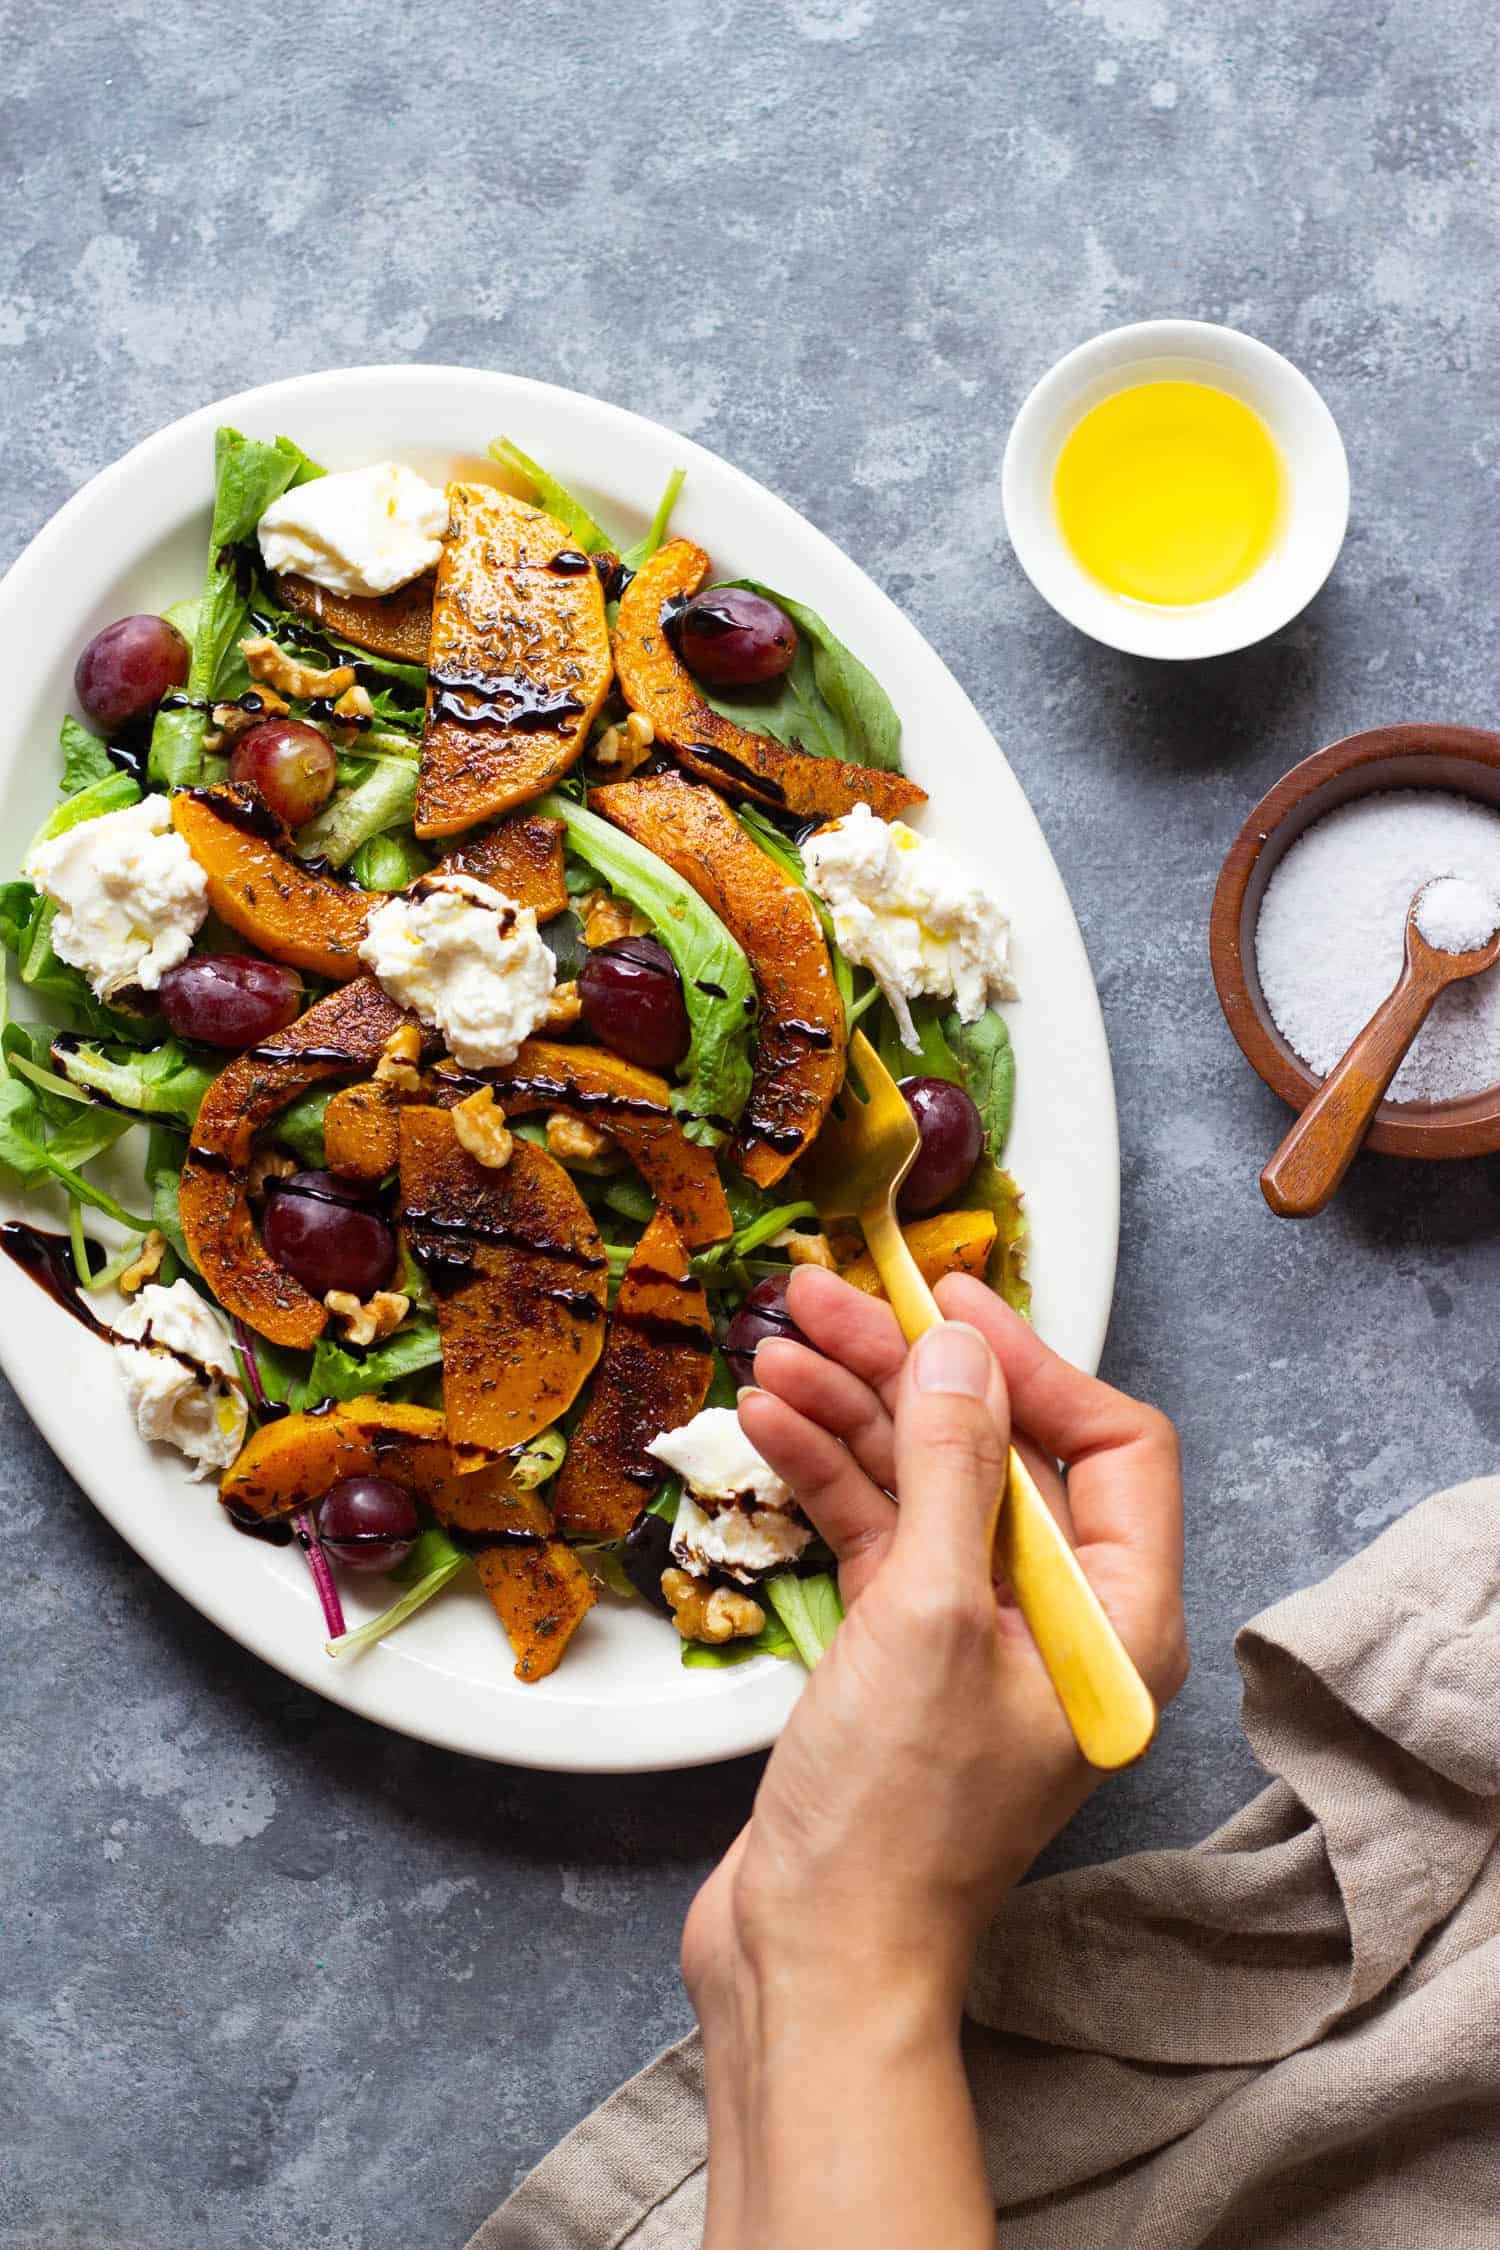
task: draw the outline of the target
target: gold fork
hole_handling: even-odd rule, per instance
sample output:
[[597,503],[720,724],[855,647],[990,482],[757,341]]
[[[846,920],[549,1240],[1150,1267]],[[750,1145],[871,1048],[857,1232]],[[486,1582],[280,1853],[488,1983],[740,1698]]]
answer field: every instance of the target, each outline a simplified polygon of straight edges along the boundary
[[[1000,1559],[1083,1755],[1095,1767],[1111,1771],[1141,1756],[1154,1735],[1157,1719],[1154,1701],[1114,1630],[1054,1516],[1014,1446],[996,1533]],[[909,1343],[943,1318],[900,1228],[895,1209],[897,1191],[917,1154],[920,1135],[905,1098],[864,1033],[855,1028],[849,1046],[851,1077],[802,1170],[823,1224],[857,1219],[895,1315]]]

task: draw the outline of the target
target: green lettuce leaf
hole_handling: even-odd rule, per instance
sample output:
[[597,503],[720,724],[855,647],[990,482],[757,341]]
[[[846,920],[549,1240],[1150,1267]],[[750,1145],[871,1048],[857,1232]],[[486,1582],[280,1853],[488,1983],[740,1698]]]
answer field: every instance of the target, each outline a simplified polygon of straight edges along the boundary
[[586,552],[613,551],[613,542],[584,505],[563,485],[507,438],[501,437],[489,443],[489,456],[527,485],[537,504],[563,524]]
[[117,770],[111,763],[106,744],[70,715],[62,721],[60,743],[62,754],[62,788],[69,794],[79,791],[91,783],[103,780]]
[[948,1014],[941,1029],[960,1068],[961,1080],[977,1105],[984,1128],[988,1154],[998,1165],[1009,1135],[1013,1107],[1015,1070],[1013,1050],[1005,1020],[991,1008],[972,1023],[964,1025],[955,1013]]
[[[291,441],[282,437],[267,445],[224,426],[215,438],[215,494],[206,581],[196,617],[192,657],[184,695],[197,702],[214,697],[222,668],[244,630],[250,605],[236,549],[252,543],[261,515],[285,490],[323,474]],[[166,787],[190,786],[204,780],[204,713],[186,708],[159,712],[154,723],[148,761],[150,779]]]
[[440,1528],[433,1527],[420,1534],[405,1564],[391,1576],[406,1589],[381,1615],[325,1644],[328,1655],[336,1657],[352,1655],[376,1643],[407,1620],[472,1563],[472,1557],[456,1546]]
[[323,1123],[327,1107],[335,1089],[326,1086],[309,1090],[284,1107],[275,1120],[274,1137],[297,1157],[306,1169],[322,1169],[325,1162]]
[[754,981],[742,948],[692,887],[650,851],[568,796],[554,790],[535,800],[533,810],[564,821],[572,852],[589,863],[610,887],[646,914],[680,971],[691,1032],[690,1046],[672,1102],[690,1140],[714,1147],[740,1114],[750,1089],[749,1047],[756,1002]]
[[356,882],[364,889],[380,892],[392,892],[404,888],[433,866],[432,858],[407,831],[399,829],[390,833],[373,836],[358,848],[348,865]]
[[323,857],[340,869],[372,838],[388,830],[410,825],[415,807],[419,763],[412,759],[381,759],[356,786],[335,796],[321,813],[299,831],[296,840],[298,852],[307,857]]
[[436,1321],[410,1319],[386,1342],[361,1353],[351,1352],[325,1336],[318,1341],[301,1403],[304,1410],[328,1399],[343,1400],[378,1391],[402,1378],[441,1364],[442,1352]]
[[212,1065],[190,1056],[178,1041],[171,1039],[153,1050],[111,1054],[102,1047],[60,1042],[52,1050],[55,1066],[70,1083],[127,1111],[150,1117],[174,1118],[191,1127],[204,1095],[219,1073],[220,1065]]
[[984,1275],[989,1286],[1017,1311],[1030,1318],[1032,1289],[1025,1273],[1029,1234],[1023,1194],[1011,1173],[999,1167],[988,1154],[982,1156],[968,1183],[952,1201],[949,1208],[987,1209],[996,1217],[998,1232]]
[[140,800],[142,792],[133,776],[110,766],[104,774],[63,799],[54,809],[35,837],[29,851],[66,833],[85,822],[131,806]]
[[836,1579],[829,1574],[803,1576],[787,1573],[770,1578],[763,1588],[774,1612],[789,1633],[802,1660],[810,1671],[824,1654],[845,1614]]
[[707,696],[715,708],[742,725],[818,755],[892,771],[901,771],[899,715],[872,673],[840,642],[816,611],[754,580],[732,581],[774,602],[790,616],[798,631],[798,649],[789,673],[772,689],[735,699]]

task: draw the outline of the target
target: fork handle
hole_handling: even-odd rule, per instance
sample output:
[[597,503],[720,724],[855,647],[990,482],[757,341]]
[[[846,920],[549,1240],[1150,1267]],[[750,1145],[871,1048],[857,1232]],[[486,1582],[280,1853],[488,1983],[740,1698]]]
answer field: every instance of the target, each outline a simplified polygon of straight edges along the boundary
[[[1084,1758],[1097,1769],[1113,1770],[1132,1762],[1148,1748],[1158,1723],[1155,1703],[1088,1581],[1067,1538],[1014,1445],[1010,1448],[1005,1503],[998,1512],[996,1538],[1001,1562]],[[860,1214],[867,1245],[901,1329],[909,1344],[944,1318],[887,1203],[883,1201]]]

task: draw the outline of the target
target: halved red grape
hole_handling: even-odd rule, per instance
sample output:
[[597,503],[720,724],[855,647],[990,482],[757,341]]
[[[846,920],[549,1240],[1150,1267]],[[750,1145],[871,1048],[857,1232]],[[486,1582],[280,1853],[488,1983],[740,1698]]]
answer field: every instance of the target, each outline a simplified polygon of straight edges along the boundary
[[636,1517],[625,1538],[621,1559],[622,1567],[629,1582],[646,1601],[666,1615],[672,1615],[671,1606],[661,1588],[662,1574],[671,1564],[671,1525],[665,1518],[645,1510]]
[[783,677],[794,663],[798,637],[792,621],[774,602],[745,588],[730,586],[706,590],[693,597],[677,612],[673,625],[682,661],[695,676],[712,687],[728,688],[765,684]]
[[983,1124],[976,1106],[965,1089],[944,1079],[917,1076],[899,1082],[918,1127],[922,1141],[915,1160],[898,1194],[898,1209],[903,1216],[916,1216],[931,1212],[961,1189],[975,1168],[984,1145]]
[[642,935],[614,940],[590,952],[578,974],[579,998],[583,1019],[596,1039],[641,1067],[668,1074],[685,1058],[690,1042],[690,1027],[679,973],[665,947],[653,937]]
[[188,674],[191,652],[186,638],[162,616],[139,613],[116,621],[91,638],[76,663],[74,679],[75,693],[86,715],[102,733],[112,733],[148,716],[166,695],[183,684]]
[[390,1281],[396,1262],[396,1235],[387,1221],[356,1185],[325,1171],[308,1170],[272,1184],[262,1223],[264,1241],[277,1263],[320,1300],[334,1290],[347,1291],[363,1301]]
[[408,1557],[419,1531],[418,1511],[411,1491],[393,1480],[375,1475],[352,1475],[335,1484],[324,1497],[318,1512],[318,1533],[325,1552],[333,1559],[355,1571],[390,1571]]
[[230,758],[230,780],[253,786],[267,805],[289,828],[296,828],[312,818],[330,798],[336,783],[336,757],[329,740],[309,723],[289,719],[269,719],[249,728],[236,742]]
[[743,1387],[754,1383],[754,1355],[759,1344],[768,1337],[785,1337],[802,1343],[807,1341],[786,1308],[790,1274],[775,1274],[760,1281],[744,1298],[728,1323],[723,1340],[724,1355],[736,1385]]
[[189,958],[162,975],[159,996],[161,1009],[172,1031],[180,1038],[223,1049],[242,1050],[262,1042],[294,1020],[303,1006],[303,986],[294,969],[254,957],[229,954],[206,954]]

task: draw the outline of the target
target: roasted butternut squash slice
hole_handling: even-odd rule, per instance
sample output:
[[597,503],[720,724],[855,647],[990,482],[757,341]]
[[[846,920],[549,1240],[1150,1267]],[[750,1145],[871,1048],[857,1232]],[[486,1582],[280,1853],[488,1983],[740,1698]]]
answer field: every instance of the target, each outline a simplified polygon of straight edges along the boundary
[[518,814],[466,837],[440,863],[439,873],[465,872],[487,883],[520,906],[531,907],[540,923],[561,914],[569,905],[564,873],[563,822],[540,814]]
[[287,609],[355,646],[403,663],[427,664],[435,575],[429,572],[385,597],[341,596],[293,573],[274,577],[272,583],[277,598]]
[[395,1170],[399,1160],[399,1103],[387,1087],[371,1079],[338,1090],[329,1100],[322,1119],[326,1168],[346,1179],[376,1182]]
[[269,1521],[317,1502],[341,1477],[378,1472],[406,1485],[424,1499],[442,1524],[461,1532],[474,1551],[478,1574],[511,1640],[517,1678],[530,1681],[554,1670],[573,1632],[596,1598],[591,1579],[565,1542],[554,1536],[550,1513],[539,1495],[513,1487],[505,1458],[464,1476],[454,1468],[442,1413],[367,1396],[264,1426],[255,1432],[219,1485],[222,1504],[241,1521]]
[[662,775],[593,789],[589,804],[671,865],[699,892],[741,945],[750,963],[760,998],[758,1042],[749,1097],[730,1151],[745,1174],[762,1187],[775,1183],[815,1139],[845,1074],[846,1027],[828,950],[809,896],[761,851],[717,795],[677,774]]
[[665,1473],[645,1450],[649,1440],[690,1420],[704,1403],[712,1377],[712,1323],[703,1286],[690,1273],[687,1253],[674,1223],[659,1209],[644,1232],[625,1271],[609,1324],[603,1355],[552,1495],[555,1519],[564,1530],[609,1538],[623,1537]]
[[715,710],[701,695],[662,627],[663,605],[695,594],[707,574],[710,559],[702,549],[680,538],[666,543],[640,568],[620,599],[614,638],[614,660],[622,692],[631,707],[651,720],[658,742],[669,746],[682,767],[716,788],[811,819],[830,820],[863,801],[887,820],[927,794],[903,775],[817,756],[747,729]]
[[172,823],[206,876],[209,904],[222,921],[274,959],[338,982],[360,974],[359,949],[380,896],[303,866],[292,851],[289,834],[252,790],[231,786],[179,791],[172,797]]
[[[273,1260],[258,1237],[249,1202],[247,1172],[253,1139],[296,1096],[343,1073],[371,1070],[394,1031],[413,1020],[367,975],[329,994],[272,1039],[232,1061],[204,1095],[178,1187],[181,1219],[190,1255],[222,1306],[273,1342],[294,1349],[310,1348],[327,1324],[327,1310]],[[426,1050],[435,1052],[435,1039],[424,1031]]]
[[541,1109],[570,1111],[609,1134],[628,1157],[692,1249],[727,1237],[733,1230],[732,1218],[712,1154],[687,1140],[670,1107],[670,1088],[665,1080],[602,1048],[534,1039],[523,1042],[513,1063],[491,1074],[507,1113],[524,1114]]
[[[997,1236],[997,1221],[991,1212],[983,1210],[964,1210],[938,1214],[910,1222],[901,1229],[924,1278],[931,1287],[946,1274],[960,1271],[982,1279]],[[839,1269],[842,1278],[873,1297],[884,1294],[874,1263],[866,1253]]]
[[570,769],[583,747],[613,675],[609,639],[599,578],[563,525],[533,506],[487,486],[459,483],[449,486],[450,526],[437,572],[429,653],[428,710],[415,822],[418,835],[436,838],[459,833],[540,793]]
[[586,1206],[563,1167],[544,1152],[517,1138],[508,1164],[499,1169],[481,1166],[462,1149],[448,1111],[415,1103],[400,1112],[401,1204],[407,1244],[434,1288],[443,1353],[444,1404],[455,1465],[463,1471],[532,1437],[566,1410],[595,1366],[603,1344],[607,1265],[603,1244]]
[[[360,973],[359,951],[372,915],[388,896],[307,868],[296,856],[289,833],[252,791],[231,786],[177,792],[172,801],[172,821],[206,876],[210,904],[222,920],[272,958],[338,982]],[[466,872],[482,879],[545,921],[567,906],[560,822],[534,815],[502,823],[465,843],[462,851],[444,858],[435,872]]]

